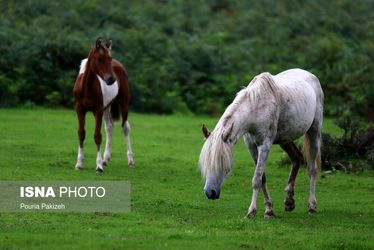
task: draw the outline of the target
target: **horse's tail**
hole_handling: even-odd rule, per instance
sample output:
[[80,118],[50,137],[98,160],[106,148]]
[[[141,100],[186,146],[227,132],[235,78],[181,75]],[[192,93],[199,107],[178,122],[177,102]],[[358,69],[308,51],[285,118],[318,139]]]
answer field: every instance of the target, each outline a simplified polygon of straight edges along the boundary
[[[309,139],[307,135],[304,135],[303,140],[303,152],[304,160],[308,168],[310,165],[311,158],[310,151],[310,143]],[[319,173],[321,169],[321,157],[320,148],[318,148],[317,157],[316,155],[317,172]]]
[[118,98],[111,104],[111,110],[110,108],[112,119],[116,121],[119,120],[120,116],[120,108]]

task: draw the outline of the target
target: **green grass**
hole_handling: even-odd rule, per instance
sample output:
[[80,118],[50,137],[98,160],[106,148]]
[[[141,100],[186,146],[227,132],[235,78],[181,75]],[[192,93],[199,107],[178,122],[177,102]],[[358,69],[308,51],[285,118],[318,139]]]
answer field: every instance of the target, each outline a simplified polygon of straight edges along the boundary
[[[250,201],[253,164],[241,140],[235,147],[233,172],[223,185],[220,199],[213,201],[206,199],[202,191],[204,185],[196,165],[203,141],[200,126],[203,121],[212,129],[218,118],[187,116],[166,116],[130,114],[133,148],[135,155],[136,169],[128,169],[125,155],[123,136],[117,123],[114,130],[112,160],[102,176],[95,174],[95,146],[93,140],[93,119],[90,114],[87,121],[84,171],[74,171],[77,147],[76,120],[74,111],[35,109],[0,109],[0,180],[129,180],[131,184],[131,212],[102,215],[91,213],[0,213],[0,246],[4,249],[69,249],[73,248],[92,249],[291,249],[374,249],[374,182],[373,173],[369,172],[359,175],[340,173],[326,175],[317,182],[318,213],[311,215],[307,213],[307,204],[309,184],[305,168],[301,169],[297,181],[295,198],[297,207],[289,214],[283,208],[284,190],[290,168],[276,164],[284,154],[277,145],[273,147],[267,166],[267,179],[277,218],[272,220],[263,220],[263,196],[259,195],[258,214],[254,220],[244,219]],[[340,133],[331,120],[325,120],[324,132]]]

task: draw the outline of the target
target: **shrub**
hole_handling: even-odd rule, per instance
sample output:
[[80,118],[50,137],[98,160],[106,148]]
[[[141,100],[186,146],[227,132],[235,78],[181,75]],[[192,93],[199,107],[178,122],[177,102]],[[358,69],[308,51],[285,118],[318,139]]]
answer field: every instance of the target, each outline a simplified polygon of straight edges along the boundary
[[360,129],[360,124],[357,120],[346,118],[337,120],[337,125],[344,130],[344,134],[338,138],[325,133],[323,133],[323,145],[321,149],[322,157],[323,169],[330,170],[340,170],[356,172],[366,169],[374,169],[374,127],[370,126],[364,129]]
[[[330,171],[340,170],[350,172],[359,172],[365,169],[374,169],[374,126],[369,126],[365,128],[360,128],[360,122],[356,119],[343,118],[336,121],[337,125],[344,130],[344,135],[337,137],[326,133],[322,133],[321,161],[323,170],[332,170]],[[290,164],[289,156],[285,156],[277,163],[280,165],[285,165]],[[298,147],[301,152],[302,146],[303,145],[299,144]]]

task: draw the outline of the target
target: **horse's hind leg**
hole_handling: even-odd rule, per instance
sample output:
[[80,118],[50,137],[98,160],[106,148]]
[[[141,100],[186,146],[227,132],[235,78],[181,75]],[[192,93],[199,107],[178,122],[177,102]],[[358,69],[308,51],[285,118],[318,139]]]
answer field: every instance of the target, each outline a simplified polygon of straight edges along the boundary
[[292,167],[289,176],[288,183],[285,189],[286,195],[284,202],[286,211],[292,211],[295,207],[295,201],[293,197],[294,195],[294,191],[296,176],[297,176],[300,164],[303,158],[302,154],[300,151],[292,141],[291,143],[283,144],[280,145],[283,150],[287,153],[291,161],[292,165]]
[[127,120],[122,127],[123,127],[123,129],[125,137],[127,147],[127,151],[128,165],[130,167],[134,167],[135,165],[133,157],[133,154],[131,144],[130,135],[131,129],[130,124]]
[[[272,202],[268,189],[266,182],[266,179],[265,170],[263,174],[261,179],[263,194],[264,194],[265,212],[264,217],[266,218],[270,218],[275,216],[272,208]],[[253,143],[249,135],[245,133],[244,137],[244,141],[247,146],[248,150],[252,157],[254,161],[255,166],[257,165],[258,153],[256,145]]]
[[104,155],[103,165],[107,165],[109,162],[111,157],[111,153],[112,135],[113,125],[113,121],[110,110],[109,108],[104,111],[104,118],[106,134],[106,143]]
[[306,158],[308,167],[308,171],[310,179],[310,186],[309,203],[308,208],[310,213],[316,212],[317,203],[316,198],[316,181],[318,170],[318,166],[320,163],[320,157],[319,153],[321,141],[321,135],[320,126],[312,126],[309,130],[304,137],[304,154]]
[[130,167],[134,167],[135,165],[133,157],[133,154],[131,145],[131,141],[130,137],[131,127],[129,122],[127,118],[128,118],[128,110],[127,108],[123,108],[122,111],[122,130],[123,128],[126,143],[127,149],[128,166]]

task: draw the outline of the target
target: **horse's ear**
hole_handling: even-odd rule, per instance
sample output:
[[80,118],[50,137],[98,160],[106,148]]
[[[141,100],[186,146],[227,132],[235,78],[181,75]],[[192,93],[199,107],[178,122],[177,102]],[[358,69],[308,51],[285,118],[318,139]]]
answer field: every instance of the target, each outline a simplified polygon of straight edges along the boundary
[[107,50],[111,50],[112,48],[112,39],[109,39],[106,43],[106,47],[109,49]]
[[226,143],[228,140],[233,130],[234,124],[233,122],[227,131],[226,128],[224,132],[222,135],[222,140]]
[[204,123],[202,126],[202,130],[203,134],[206,139],[210,136],[211,132],[209,131],[205,125]]
[[102,43],[102,38],[100,37],[98,37],[96,41],[96,45],[95,46],[98,51],[101,47]]

